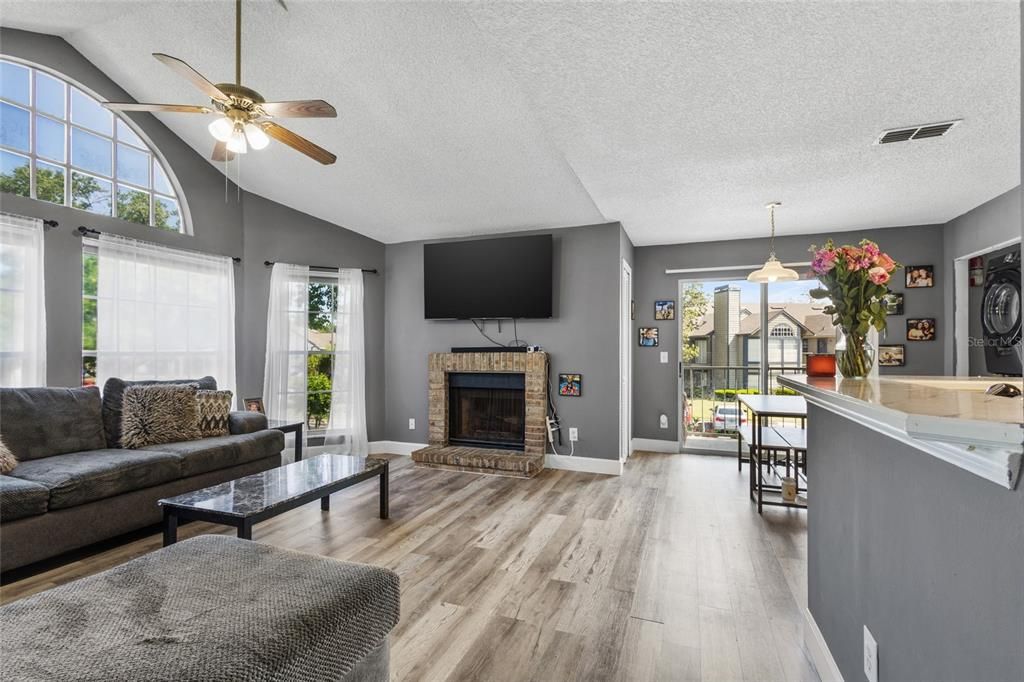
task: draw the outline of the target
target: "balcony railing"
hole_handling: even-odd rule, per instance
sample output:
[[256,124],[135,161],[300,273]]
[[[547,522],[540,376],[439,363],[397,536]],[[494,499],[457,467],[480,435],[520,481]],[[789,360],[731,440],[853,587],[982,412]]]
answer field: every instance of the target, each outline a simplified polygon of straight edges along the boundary
[[738,407],[736,395],[744,393],[794,394],[791,390],[780,386],[775,379],[781,374],[803,373],[806,368],[801,365],[769,365],[767,391],[760,390],[760,366],[756,364],[742,365],[683,365],[683,394],[685,409],[683,415],[683,426],[688,434],[697,434],[735,439],[742,412]]

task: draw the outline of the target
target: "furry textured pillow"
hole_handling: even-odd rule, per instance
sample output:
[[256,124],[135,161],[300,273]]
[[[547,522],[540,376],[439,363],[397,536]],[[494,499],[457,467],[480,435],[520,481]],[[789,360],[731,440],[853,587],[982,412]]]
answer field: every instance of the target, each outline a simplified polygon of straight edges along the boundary
[[6,474],[12,471],[17,466],[18,462],[16,457],[2,440],[0,438],[0,474]]
[[202,437],[211,437],[229,435],[229,414],[231,409],[233,397],[232,391],[226,390],[199,390],[197,394],[198,424]]
[[124,393],[122,408],[121,437],[122,447],[130,449],[159,444],[195,440],[201,437],[198,421],[197,388],[196,384],[178,385],[141,385],[128,387]]

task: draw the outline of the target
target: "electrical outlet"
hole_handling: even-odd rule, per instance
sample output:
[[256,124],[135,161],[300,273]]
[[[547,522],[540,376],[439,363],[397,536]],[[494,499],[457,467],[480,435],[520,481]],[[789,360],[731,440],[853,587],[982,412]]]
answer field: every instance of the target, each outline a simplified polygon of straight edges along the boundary
[[866,625],[863,627],[863,660],[864,674],[869,682],[878,682],[878,646],[876,641]]
[[408,422],[408,426],[409,430],[415,430],[416,426],[416,423],[415,418],[409,418]]
[[668,429],[668,419],[667,415],[663,414],[659,418],[659,427],[662,429]]
[[571,442],[575,442],[579,440],[578,433],[578,428],[574,427],[569,427],[569,439]]

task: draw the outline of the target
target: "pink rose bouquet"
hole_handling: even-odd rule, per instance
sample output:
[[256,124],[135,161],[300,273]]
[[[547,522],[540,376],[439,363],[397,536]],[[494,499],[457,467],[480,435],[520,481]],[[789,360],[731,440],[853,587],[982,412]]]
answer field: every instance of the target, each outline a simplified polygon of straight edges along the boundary
[[900,265],[870,240],[862,240],[858,246],[846,245],[837,248],[830,239],[823,247],[811,246],[812,260],[811,266],[812,272],[822,286],[809,292],[814,299],[831,299],[824,312],[831,316],[834,324],[841,328],[846,338],[847,349],[837,361],[844,376],[865,376],[871,368],[873,357],[866,345],[866,335],[872,326],[882,333],[886,327],[886,308],[885,299],[892,274]]

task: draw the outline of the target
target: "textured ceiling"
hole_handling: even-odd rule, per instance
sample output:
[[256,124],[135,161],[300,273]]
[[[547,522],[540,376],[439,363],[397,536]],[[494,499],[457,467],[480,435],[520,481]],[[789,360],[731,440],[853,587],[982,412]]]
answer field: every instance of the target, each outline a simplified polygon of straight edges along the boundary
[[[782,200],[777,220],[781,235],[946,221],[1020,183],[1020,19],[1018,2],[847,2],[737,3],[725,2],[628,3],[361,3],[288,1],[288,13],[273,2],[246,2],[242,82],[274,100],[322,97],[337,106],[338,120],[293,120],[287,125],[339,155],[337,165],[323,167],[279,145],[243,157],[240,183],[246,189],[386,242],[620,220],[636,245],[762,236],[767,230],[764,202]],[[201,95],[148,55],[162,51],[184,59],[215,82],[232,78],[232,2],[61,2],[0,0],[2,25],[61,35],[140,101],[201,102]],[[871,144],[882,129],[956,118],[965,120],[945,138],[882,146]],[[206,156],[212,145],[203,117],[163,114],[160,119]]]

